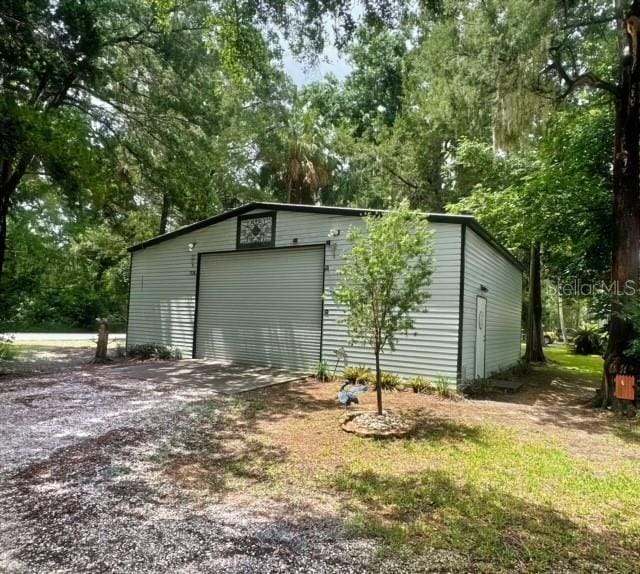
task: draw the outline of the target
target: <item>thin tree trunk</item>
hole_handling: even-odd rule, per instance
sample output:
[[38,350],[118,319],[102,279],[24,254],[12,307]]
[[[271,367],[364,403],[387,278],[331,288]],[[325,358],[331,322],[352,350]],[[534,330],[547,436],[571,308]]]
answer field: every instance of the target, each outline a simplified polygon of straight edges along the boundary
[[8,198],[5,198],[2,190],[0,190],[0,284],[2,277],[5,262],[7,245],[6,244],[8,217],[8,210],[9,202]]
[[379,415],[383,415],[382,404],[381,370],[380,365],[380,350],[378,346],[376,346],[375,351],[376,378],[376,385],[377,407],[377,411]]
[[527,335],[525,357],[528,362],[544,362],[545,358],[542,345],[543,340],[542,327],[542,300],[541,277],[541,265],[540,244],[536,243],[531,245],[530,260],[529,285],[529,298],[527,324]]
[[622,76],[615,104],[616,117],[613,174],[613,212],[614,222],[613,231],[612,280],[615,294],[612,299],[608,346],[605,354],[604,371],[601,387],[592,404],[605,407],[613,404],[615,372],[623,372],[633,368],[623,354],[634,336],[632,325],[620,315],[625,299],[621,294],[629,284],[638,285],[640,242],[640,36],[640,0],[634,0],[625,16],[625,26],[629,53],[623,56]]
[[32,155],[23,157],[8,158],[3,160],[0,177],[0,284],[2,279],[6,255],[7,244],[6,244],[8,220],[10,208],[14,195],[22,179],[33,159]]
[[162,206],[159,230],[160,235],[167,233],[167,225],[171,210],[171,200],[168,193],[164,193],[162,199]]
[[564,315],[564,309],[563,307],[564,303],[559,291],[557,293],[558,313],[561,333],[562,339],[564,344],[567,344],[567,340],[565,324]]

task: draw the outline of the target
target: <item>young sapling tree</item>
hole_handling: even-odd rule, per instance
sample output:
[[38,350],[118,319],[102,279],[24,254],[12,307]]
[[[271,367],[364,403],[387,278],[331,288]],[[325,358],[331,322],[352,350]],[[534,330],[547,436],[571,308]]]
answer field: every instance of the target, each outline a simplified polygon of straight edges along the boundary
[[373,349],[375,357],[376,375],[377,410],[379,415],[383,415],[382,406],[380,354],[388,347],[391,351],[395,350],[398,334],[408,332],[414,325],[413,312],[420,310],[428,297],[427,287],[430,283],[432,271],[432,240],[426,217],[423,213],[410,209],[406,202],[383,215],[372,215],[365,218],[365,228],[351,228],[347,236],[352,248],[346,256],[338,273],[340,277],[334,296],[335,302],[345,310],[343,322],[347,327],[352,344],[363,344]]

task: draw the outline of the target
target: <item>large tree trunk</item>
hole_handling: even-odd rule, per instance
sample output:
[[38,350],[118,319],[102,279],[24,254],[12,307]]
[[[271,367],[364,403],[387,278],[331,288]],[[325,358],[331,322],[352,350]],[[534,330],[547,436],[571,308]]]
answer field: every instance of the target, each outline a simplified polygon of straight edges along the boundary
[[525,357],[528,362],[544,362],[545,358],[542,346],[543,341],[542,322],[542,300],[541,277],[541,263],[540,244],[531,244],[530,261],[529,284],[529,294],[527,324],[527,331]]
[[637,287],[639,268],[640,240],[640,157],[639,153],[640,139],[640,0],[634,0],[625,16],[625,24],[629,53],[623,57],[622,77],[615,103],[616,116],[613,173],[613,213],[614,219],[613,234],[612,279],[615,294],[612,299],[608,346],[605,355],[604,374],[600,391],[594,401],[597,406],[607,407],[613,403],[615,372],[625,372],[635,368],[622,354],[634,336],[633,327],[620,313],[625,301],[622,293],[632,283]]

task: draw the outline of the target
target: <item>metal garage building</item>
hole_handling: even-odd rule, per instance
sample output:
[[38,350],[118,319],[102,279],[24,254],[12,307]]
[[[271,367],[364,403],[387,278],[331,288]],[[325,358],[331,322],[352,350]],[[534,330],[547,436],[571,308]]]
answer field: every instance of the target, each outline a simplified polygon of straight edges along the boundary
[[[349,227],[364,225],[363,215],[377,212],[372,210],[265,203],[251,203],[131,247],[131,270],[127,346],[151,342],[179,347],[185,356],[232,362],[283,367],[298,371],[312,371],[321,358],[333,366],[337,351],[345,349],[349,364],[372,364],[373,356],[371,350],[349,346],[345,327],[338,321],[342,313],[331,297],[343,255],[350,248],[346,237]],[[520,356],[521,269],[514,257],[469,216],[430,214],[428,218],[434,234],[434,270],[426,312],[415,313],[415,330],[399,338],[396,352],[383,355],[383,369],[403,375],[445,376],[458,381],[485,376],[514,364]]]

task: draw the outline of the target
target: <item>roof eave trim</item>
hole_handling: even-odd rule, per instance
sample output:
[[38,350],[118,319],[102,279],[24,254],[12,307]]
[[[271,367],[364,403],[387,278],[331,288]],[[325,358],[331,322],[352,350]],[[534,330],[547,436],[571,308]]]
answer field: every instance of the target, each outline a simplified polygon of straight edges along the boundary
[[[270,210],[352,216],[379,215],[387,210],[360,208],[352,208],[308,205],[302,204],[284,204],[268,202],[251,202],[217,215],[136,244],[128,248],[128,252],[134,252],[221,222],[257,209],[266,209]],[[483,227],[479,223],[472,215],[439,214],[427,214],[428,221],[435,223],[451,223],[467,225],[521,271],[525,271],[523,265]]]

